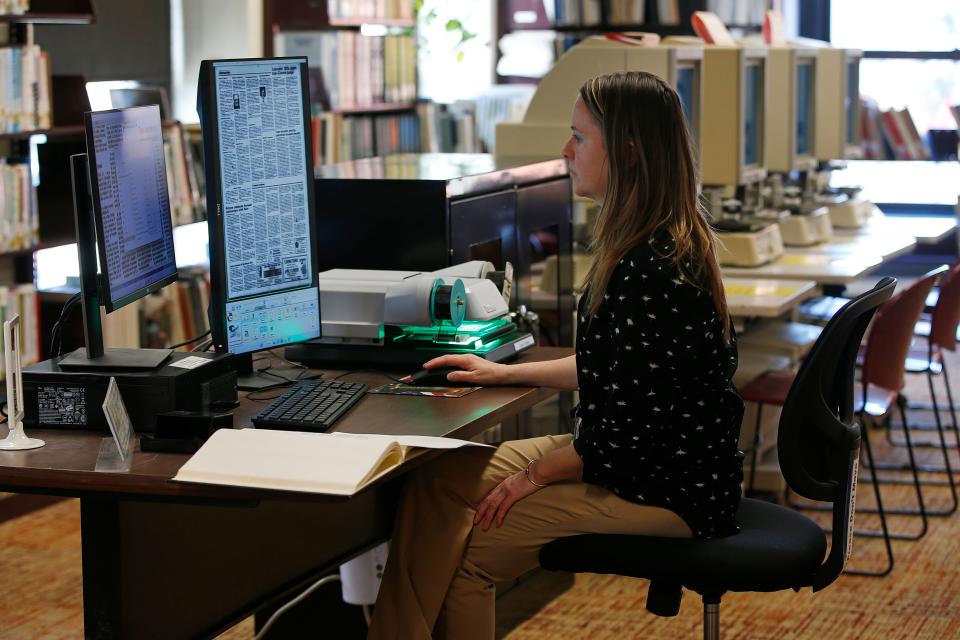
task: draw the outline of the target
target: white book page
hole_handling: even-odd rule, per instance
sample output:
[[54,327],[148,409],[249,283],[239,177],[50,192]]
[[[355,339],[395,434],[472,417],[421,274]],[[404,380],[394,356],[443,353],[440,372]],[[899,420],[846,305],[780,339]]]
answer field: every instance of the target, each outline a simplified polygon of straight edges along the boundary
[[400,462],[402,453],[396,443],[388,438],[342,438],[326,434],[250,429],[221,429],[212,435],[200,449],[180,470],[173,479],[179,481],[344,495],[352,495],[369,479]]
[[327,435],[343,438],[382,438],[391,440],[405,447],[413,447],[433,449],[454,449],[466,446],[474,446],[492,448],[492,445],[459,439],[442,437],[409,435],[358,434],[339,432],[334,432]]

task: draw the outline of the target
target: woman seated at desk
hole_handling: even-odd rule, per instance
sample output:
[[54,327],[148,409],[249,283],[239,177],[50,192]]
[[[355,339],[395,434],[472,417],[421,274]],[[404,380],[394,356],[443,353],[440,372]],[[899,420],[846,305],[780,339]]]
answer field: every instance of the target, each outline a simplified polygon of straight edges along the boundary
[[580,390],[577,434],[543,437],[504,443],[495,450],[467,448],[446,454],[413,473],[405,488],[368,638],[494,638],[496,583],[513,579],[538,566],[538,549],[553,539],[583,533],[622,533],[680,537],[716,537],[733,533],[742,477],[742,454],[737,448],[743,403],[729,381],[737,366],[735,339],[727,310],[711,229],[698,206],[697,181],[690,139],[677,93],[659,78],[641,71],[602,75],[583,84],[573,108],[571,139],[564,146],[575,193],[602,203],[594,234],[594,263],[587,277],[588,287],[579,307],[576,355],[549,362],[501,365],[470,356],[443,356],[425,365],[460,367],[448,380],[485,385],[528,385]]

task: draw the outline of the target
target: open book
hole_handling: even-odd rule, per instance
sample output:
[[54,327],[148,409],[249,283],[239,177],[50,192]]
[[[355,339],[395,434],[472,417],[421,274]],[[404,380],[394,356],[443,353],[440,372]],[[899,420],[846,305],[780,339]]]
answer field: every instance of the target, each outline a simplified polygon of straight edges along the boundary
[[177,481],[340,495],[352,495],[409,458],[420,448],[449,449],[471,446],[490,447],[483,444],[454,439],[423,436],[393,436],[366,434],[293,432],[289,431],[249,429],[221,429],[216,431],[179,471],[173,480]]

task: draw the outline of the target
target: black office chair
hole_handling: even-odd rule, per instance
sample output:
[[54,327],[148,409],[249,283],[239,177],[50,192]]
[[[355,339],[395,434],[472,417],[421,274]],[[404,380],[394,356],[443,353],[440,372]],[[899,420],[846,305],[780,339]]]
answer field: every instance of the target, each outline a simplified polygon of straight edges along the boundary
[[646,609],[659,616],[674,616],[678,613],[683,587],[701,594],[704,605],[704,639],[719,639],[719,603],[725,592],[764,592],[811,587],[816,591],[825,588],[841,573],[849,556],[861,428],[853,419],[855,363],[859,344],[877,307],[892,296],[897,281],[890,277],[882,279],[873,289],[851,300],[830,320],[800,369],[782,410],[778,434],[778,450],[781,469],[788,484],[797,493],[809,499],[833,503],[832,544],[825,561],[826,539],[818,524],[790,508],[743,497],[736,518],[741,531],[728,537],[711,539],[682,539],[633,535],[591,534],[563,538],[544,545],[539,556],[541,566],[549,570],[611,574],[650,579]]

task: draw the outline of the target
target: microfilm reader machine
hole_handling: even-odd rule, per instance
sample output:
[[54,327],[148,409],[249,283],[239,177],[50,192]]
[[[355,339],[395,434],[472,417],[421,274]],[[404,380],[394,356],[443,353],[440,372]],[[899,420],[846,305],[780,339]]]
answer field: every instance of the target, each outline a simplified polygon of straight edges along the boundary
[[508,262],[505,271],[497,271],[491,262],[472,261],[431,272],[335,269],[319,273],[322,338],[287,347],[286,358],[319,365],[420,366],[428,359],[444,354],[471,353],[492,361],[505,360],[534,345],[533,336],[520,330],[511,317],[508,304],[512,288],[512,267]]

